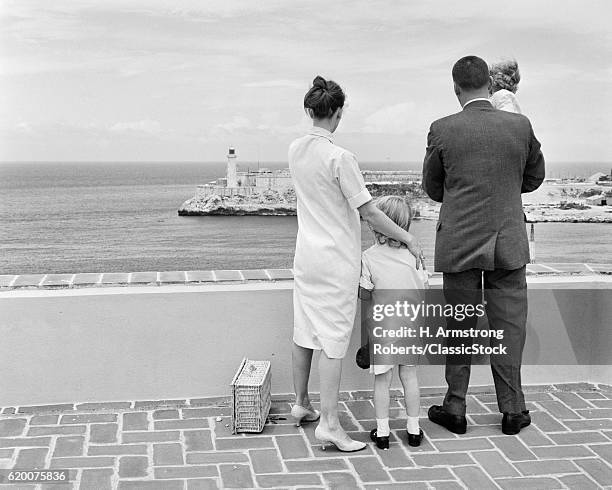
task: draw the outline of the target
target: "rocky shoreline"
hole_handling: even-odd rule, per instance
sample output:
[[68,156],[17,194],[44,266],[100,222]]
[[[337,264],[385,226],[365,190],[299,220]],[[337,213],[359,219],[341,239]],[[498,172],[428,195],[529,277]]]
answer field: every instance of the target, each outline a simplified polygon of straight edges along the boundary
[[[295,216],[297,209],[295,193],[292,188],[284,191],[270,190],[247,195],[239,194],[228,196],[223,196],[216,194],[203,197],[197,196],[185,201],[178,210],[179,216]],[[612,223],[612,206],[591,206],[575,204],[569,206],[558,198],[562,196],[553,196],[559,200],[554,199],[546,203],[528,202],[524,206],[527,222]],[[415,209],[417,213],[416,219],[429,220],[438,220],[439,205],[428,199],[423,193],[419,186],[414,184],[392,184],[369,184],[368,188],[374,197],[387,194],[395,194],[404,195],[416,203]]]
[[612,211],[610,207],[606,206],[595,206],[580,210],[572,210],[561,209],[558,205],[543,204],[539,205],[525,205],[525,211],[526,217],[528,222],[555,222],[578,223],[612,223]]
[[223,206],[207,209],[202,209],[197,201],[193,204],[190,199],[178,211],[179,216],[296,216],[297,212],[296,207],[292,208],[288,206],[269,206],[247,205],[231,205]]
[[[206,196],[196,196],[184,202],[177,212],[181,216],[294,216],[298,213],[295,192],[292,188],[282,191],[270,189],[259,193],[243,194],[237,193],[231,196],[225,196],[217,194]],[[373,197],[391,194],[407,196],[421,204],[426,198],[419,184],[409,183],[366,183]]]
[[212,195],[204,197],[195,197],[184,202],[178,210],[179,216],[295,216],[297,212],[296,200],[293,191],[287,191],[283,193],[272,190],[247,196],[241,195],[230,196]]
[[[205,198],[199,198],[195,197],[185,202],[178,210],[179,216],[296,216],[296,202],[262,202],[257,198],[252,200],[243,198],[239,199],[215,195]],[[563,210],[547,205],[532,205],[525,208],[527,221],[535,223],[553,223],[557,222],[574,223],[612,223],[612,213],[604,208],[596,209],[591,208],[583,211],[570,210]],[[437,220],[439,207],[432,206],[424,208],[416,219],[427,220]]]

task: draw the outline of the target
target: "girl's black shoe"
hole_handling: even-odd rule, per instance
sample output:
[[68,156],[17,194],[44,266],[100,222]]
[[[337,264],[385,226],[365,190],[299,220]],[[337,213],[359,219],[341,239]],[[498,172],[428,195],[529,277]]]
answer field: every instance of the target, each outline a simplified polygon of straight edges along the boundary
[[407,432],[408,436],[408,444],[413,447],[419,447],[421,443],[424,436],[422,429],[421,428],[418,435],[417,435]]
[[371,440],[376,443],[377,447],[380,449],[384,450],[388,450],[389,448],[389,436],[379,437],[377,435],[377,429],[372,429],[370,433]]

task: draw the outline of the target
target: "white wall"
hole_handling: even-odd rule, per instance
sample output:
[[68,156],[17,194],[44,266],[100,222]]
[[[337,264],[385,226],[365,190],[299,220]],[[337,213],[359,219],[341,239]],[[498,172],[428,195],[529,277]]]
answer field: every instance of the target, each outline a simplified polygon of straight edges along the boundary
[[[115,401],[205,397],[229,394],[228,386],[242,357],[272,360],[273,393],[292,392],[290,351],[292,323],[291,281],[231,285],[120,287],[53,290],[10,290],[0,292],[0,406],[44,404],[60,402]],[[609,366],[525,366],[523,383],[531,384],[589,381],[612,384],[612,371]],[[345,361],[342,390],[371,389],[371,376],[356,367],[353,358],[359,343],[359,334],[357,328]],[[443,386],[443,366],[426,366],[420,370],[421,386]],[[472,385],[492,384],[490,372],[486,366],[474,366]],[[599,325],[588,325],[610,342],[610,317],[605,313]],[[543,328],[551,319],[535,305],[530,305],[530,313]],[[577,287],[569,278],[555,282],[554,287]],[[593,279],[581,286],[609,288],[610,284],[594,284]],[[543,281],[533,287],[553,287],[550,282]],[[316,373],[311,390],[317,391]],[[552,334],[552,347],[557,341]]]

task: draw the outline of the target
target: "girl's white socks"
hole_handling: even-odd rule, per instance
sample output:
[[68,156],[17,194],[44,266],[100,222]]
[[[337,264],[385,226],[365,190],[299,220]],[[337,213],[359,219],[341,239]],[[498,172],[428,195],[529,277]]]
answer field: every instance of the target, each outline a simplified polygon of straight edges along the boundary
[[419,421],[419,417],[412,417],[408,416],[407,419],[407,429],[408,433],[415,435],[418,435],[420,432]]
[[382,419],[376,419],[377,423],[377,437],[385,437],[390,435],[389,418],[384,418]]

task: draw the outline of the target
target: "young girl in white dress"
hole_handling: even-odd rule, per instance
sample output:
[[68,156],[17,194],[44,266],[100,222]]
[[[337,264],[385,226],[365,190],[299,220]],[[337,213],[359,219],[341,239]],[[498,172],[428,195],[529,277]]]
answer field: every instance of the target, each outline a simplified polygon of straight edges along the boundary
[[521,79],[517,61],[515,60],[507,60],[492,64],[489,71],[492,81],[490,103],[497,109],[520,114],[521,110],[518,100],[515,94],[518,89],[518,85]]
[[[414,292],[425,289],[428,285],[427,273],[424,268],[418,271],[416,258],[399,242],[374,231],[375,244],[362,253],[362,267],[360,281],[360,288],[370,291],[375,302],[387,303],[393,293]],[[389,420],[390,388],[394,366],[371,363],[370,372],[375,375],[374,388],[374,401],[377,424],[377,428],[371,431],[370,436],[380,449],[389,449]],[[419,446],[423,437],[423,433],[419,426],[419,418],[420,396],[416,370],[416,365],[399,364],[399,375],[404,391],[407,416],[408,443],[412,446]],[[398,196],[385,196],[374,200],[375,205],[400,227],[408,231],[411,221],[411,208],[403,198]],[[416,362],[416,356],[408,362]],[[377,290],[381,296],[376,297]]]

